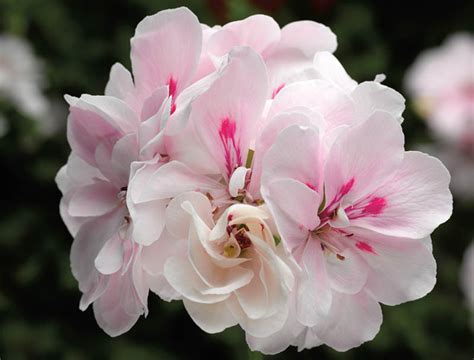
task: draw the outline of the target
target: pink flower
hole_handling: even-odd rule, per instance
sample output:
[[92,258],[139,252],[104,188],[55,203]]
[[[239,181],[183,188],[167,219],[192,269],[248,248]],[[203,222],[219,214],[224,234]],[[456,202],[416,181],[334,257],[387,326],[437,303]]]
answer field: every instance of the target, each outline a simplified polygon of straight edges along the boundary
[[382,320],[379,302],[392,305],[424,296],[434,286],[436,265],[431,253],[430,233],[451,214],[451,196],[448,189],[449,176],[438,160],[417,152],[404,152],[401,125],[405,99],[397,92],[381,84],[379,80],[356,83],[331,53],[336,47],[335,35],[327,28],[314,22],[294,22],[280,29],[271,17],[257,15],[213,29],[201,24],[187,8],[178,8],[147,17],[137,27],[131,48],[132,74],[119,64],[113,66],[104,96],[69,97],[68,139],[72,150],[68,163],[58,172],[57,183],[63,194],[59,210],[74,239],[71,252],[71,267],[83,294],[79,308],[85,310],[92,303],[98,324],[112,337],[130,330],[141,314],[147,315],[147,298],[150,290],[165,300],[181,299],[192,318],[203,330],[214,334],[238,323],[245,331],[249,347],[267,353],[278,353],[290,345],[307,348],[324,343],[343,351],[374,337]]
[[202,30],[197,18],[189,9],[180,6],[180,8],[161,11],[154,15],[146,17],[137,26],[134,36],[131,40],[131,59],[133,74],[133,78],[129,71],[120,64],[115,64],[112,68],[110,78],[105,91],[106,95],[114,96],[123,100],[140,115],[144,111],[143,107],[147,100],[152,101],[152,96],[163,87],[167,88],[172,99],[171,112],[174,112],[176,107],[175,103],[178,96],[191,82],[195,74],[200,57],[202,38]]
[[448,189],[449,175],[439,161],[419,152],[405,152],[403,148],[403,133],[397,120],[385,112],[375,112],[367,120],[342,128],[334,141],[326,130],[310,125],[302,126],[294,125],[282,131],[263,160],[262,194],[273,216],[280,235],[302,268],[304,275],[298,280],[296,314],[298,321],[306,326],[305,333],[297,340],[299,347],[312,347],[323,342],[340,351],[355,347],[375,336],[383,319],[378,302],[393,305],[422,297],[432,289],[435,283],[436,265],[431,252],[430,232],[449,218],[452,208],[451,194]]
[[437,137],[459,148],[464,148],[470,155],[474,157],[474,73],[472,67],[472,63],[474,55],[474,39],[472,35],[465,33],[458,33],[449,37],[443,45],[437,48],[426,51],[422,53],[408,72],[405,80],[407,89],[414,99],[417,109],[426,120],[428,125]]
[[316,54],[312,67],[305,72],[308,81],[300,81],[283,88],[271,103],[260,128],[255,147],[255,156],[249,190],[255,197],[260,197],[260,181],[263,158],[281,130],[293,124],[306,125],[311,124],[324,129],[328,132],[328,139],[334,139],[344,127],[364,120],[378,110],[389,113],[401,122],[405,100],[399,93],[377,81],[366,81],[359,84],[351,79],[337,59],[332,54],[323,51]]
[[[184,112],[188,113],[186,127],[176,135],[167,137],[166,147],[168,151],[170,161],[162,166],[158,164],[146,164],[141,172],[137,174],[132,188],[137,187],[137,191],[132,191],[133,204],[151,202],[164,204],[174,197],[186,191],[197,191],[208,194],[215,206],[223,210],[231,204],[237,202],[236,197],[252,197],[245,190],[248,184],[248,172],[245,167],[251,146],[255,141],[255,135],[267,97],[268,90],[265,66],[259,55],[249,48],[236,48],[229,54],[228,58],[217,73],[212,75],[211,81],[200,94],[196,96]],[[180,114],[177,112],[170,120],[170,127]],[[152,215],[136,215],[140,217],[148,217]],[[146,234],[151,228],[143,228]],[[156,223],[151,223],[150,227],[156,227]]]
[[171,201],[167,209],[167,225],[170,232],[177,237],[175,241],[185,243],[186,250],[179,255],[169,257],[165,265],[165,277],[176,291],[182,295],[184,304],[191,317],[202,329],[210,333],[219,332],[238,323],[249,334],[256,336],[267,336],[279,330],[286,320],[288,311],[288,298],[294,282],[294,277],[289,264],[291,260],[282,246],[276,246],[270,224],[271,219],[264,208],[245,204],[233,204],[214,223],[212,204],[205,195],[194,192],[179,195]]
[[62,217],[75,239],[71,250],[71,266],[83,295],[79,306],[84,311],[92,302],[97,322],[108,334],[115,336],[127,331],[131,328],[141,314],[147,314],[148,280],[149,276],[142,267],[143,246],[135,240],[133,235],[135,228],[130,215],[128,187],[132,162],[138,160],[151,158],[159,164],[160,158],[155,156],[159,149],[153,134],[159,132],[161,120],[169,114],[169,101],[166,101],[167,92],[165,88],[161,93],[161,99],[155,97],[162,104],[154,116],[141,122],[136,113],[124,102],[114,97],[84,95],[80,98],[66,97],[71,106],[68,121],[68,139],[72,149],[68,164],[61,169],[57,177],[57,183],[63,193],[60,209]]
[[[181,8],[161,12],[145,19],[137,26],[131,52],[133,76],[120,64],[114,65],[105,92],[107,96],[94,96],[84,95],[79,99],[67,97],[71,107],[68,122],[68,140],[73,151],[67,165],[58,173],[57,182],[64,195],[61,204],[61,214],[71,233],[75,238],[71,252],[71,267],[83,294],[80,307],[83,311],[94,302],[94,313],[99,324],[108,334],[115,336],[129,330],[141,314],[147,314],[147,297],[149,288],[161,292],[164,299],[172,299],[176,294],[153,269],[147,272],[146,261],[149,257],[159,258],[167,244],[168,234],[164,229],[164,221],[151,228],[145,226],[153,219],[135,216],[144,208],[158,217],[162,207],[147,203],[136,204],[132,202],[129,186],[145,164],[152,164],[158,168],[163,163],[160,154],[166,153],[163,141],[163,130],[170,113],[175,110],[176,97],[190,82],[196,69],[201,49],[201,28],[197,19],[188,9]],[[156,255],[157,249],[148,245],[160,238],[162,246],[160,255]]]

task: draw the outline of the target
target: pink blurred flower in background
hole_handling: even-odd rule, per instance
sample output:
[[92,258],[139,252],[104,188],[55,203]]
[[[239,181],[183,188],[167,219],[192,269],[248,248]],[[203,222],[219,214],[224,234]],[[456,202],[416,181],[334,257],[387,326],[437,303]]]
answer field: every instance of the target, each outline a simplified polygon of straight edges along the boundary
[[453,191],[469,198],[474,198],[474,188],[471,183],[474,176],[474,37],[467,33],[457,33],[449,37],[442,46],[423,52],[408,71],[405,80],[406,89],[412,97],[417,111],[426,121],[427,125],[439,143],[423,149],[437,156],[451,169]]

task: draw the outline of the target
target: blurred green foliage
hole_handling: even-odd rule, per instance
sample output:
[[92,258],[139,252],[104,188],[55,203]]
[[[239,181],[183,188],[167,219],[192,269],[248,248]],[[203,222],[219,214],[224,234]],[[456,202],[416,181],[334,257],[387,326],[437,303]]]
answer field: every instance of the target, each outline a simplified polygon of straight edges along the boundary
[[[24,117],[8,104],[1,102],[0,111],[8,120],[10,129],[7,135],[0,139],[0,156],[2,175],[0,230],[0,358],[5,359],[198,359],[256,359],[261,357],[248,350],[241,331],[235,327],[217,335],[205,334],[194,325],[179,303],[164,303],[155,296],[150,296],[150,316],[141,320],[129,333],[113,339],[104,334],[96,324],[90,309],[83,313],[78,309],[79,291],[69,269],[69,251],[71,239],[59,216],[58,207],[60,195],[54,183],[55,174],[67,158],[68,152],[64,129],[52,138],[42,137],[31,119]],[[403,74],[421,50],[439,45],[448,34],[461,30],[473,31],[474,1],[411,2],[310,0],[306,1],[218,0],[161,1],[138,0],[119,1],[17,0],[0,0],[0,32],[9,32],[28,39],[45,65],[49,86],[46,90],[49,97],[60,101],[63,94],[102,93],[112,64],[118,61],[129,67],[129,40],[137,23],[144,17],[162,9],[184,5],[194,11],[201,21],[211,25],[245,17],[258,12],[269,12],[282,25],[298,19],[311,19],[325,23],[338,35],[339,47],[336,54],[352,76],[359,81],[373,79],[378,72],[387,74],[386,84],[402,91]],[[469,327],[469,315],[458,287],[459,268],[463,251],[474,236],[473,222],[474,212],[473,204],[456,198],[453,218],[433,234],[434,251],[438,264],[438,283],[433,292],[421,300],[394,307],[384,307],[384,324],[375,340],[347,353],[338,353],[325,346],[297,353],[294,348],[278,355],[275,359],[381,359],[471,359],[474,354],[473,339]],[[424,124],[414,113],[408,98],[404,126],[408,149],[421,141],[431,141]]]

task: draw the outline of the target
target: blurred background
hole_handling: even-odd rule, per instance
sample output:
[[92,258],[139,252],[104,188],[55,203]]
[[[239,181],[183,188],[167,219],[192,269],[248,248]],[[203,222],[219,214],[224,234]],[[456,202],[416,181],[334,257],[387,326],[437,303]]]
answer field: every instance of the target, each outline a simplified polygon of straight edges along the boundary
[[[118,61],[130,68],[129,42],[138,21],[162,9],[186,5],[204,22],[213,26],[261,12],[272,15],[282,26],[289,22],[302,19],[316,20],[329,26],[338,36],[339,46],[335,54],[356,81],[372,80],[377,73],[386,73],[385,83],[408,97],[404,126],[408,150],[435,143],[423,120],[414,112],[415,105],[403,90],[403,75],[422,50],[440,45],[449,34],[460,31],[473,31],[474,1],[415,2],[311,0],[302,1],[268,0],[199,0],[181,1],[161,0],[93,1],[41,0],[0,0],[0,159],[3,189],[0,196],[0,358],[5,359],[258,359],[260,355],[249,352],[241,329],[233,328],[216,335],[209,335],[200,330],[187,315],[179,302],[165,303],[150,295],[150,316],[146,319],[141,318],[131,331],[117,338],[111,339],[97,327],[91,308],[84,313],[78,309],[80,294],[69,267],[69,251],[72,240],[60,218],[58,208],[60,194],[54,182],[55,173],[66,161],[69,151],[65,134],[67,110],[62,94],[102,94],[112,64]],[[409,359],[473,359],[474,341],[469,322],[472,317],[459,284],[459,274],[463,253],[474,237],[474,202],[467,196],[456,196],[453,217],[433,234],[434,253],[438,264],[438,281],[434,290],[423,299],[395,307],[383,306],[384,320],[381,330],[375,340],[347,353],[339,353],[325,346],[301,352],[291,349],[274,357],[278,359]],[[27,84],[17,89],[2,88],[2,82],[12,85],[15,81],[6,81],[1,69],[9,55],[18,50],[16,65],[34,69]],[[26,40],[32,47],[8,45],[7,33]],[[36,100],[36,105],[27,107],[24,102],[25,93]],[[22,64],[28,56],[36,57],[32,64]]]

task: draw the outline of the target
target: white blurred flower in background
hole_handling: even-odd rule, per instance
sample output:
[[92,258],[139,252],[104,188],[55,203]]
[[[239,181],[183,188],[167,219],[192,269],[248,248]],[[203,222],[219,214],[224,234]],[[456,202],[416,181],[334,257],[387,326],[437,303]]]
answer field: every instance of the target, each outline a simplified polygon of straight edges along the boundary
[[450,36],[440,47],[428,50],[421,54],[407,73],[405,80],[405,86],[414,101],[416,111],[425,119],[428,127],[439,142],[434,145],[422,149],[440,158],[449,169],[452,175],[452,189],[459,195],[469,198],[474,198],[474,188],[473,184],[474,174],[474,36],[467,33],[457,33]]
[[[56,112],[43,92],[43,89],[45,84],[44,71],[41,61],[37,59],[29,43],[22,39],[9,34],[0,34],[0,99],[8,101],[14,104],[19,111],[37,121],[40,132],[46,135],[53,133],[58,126],[58,117],[54,115]],[[2,125],[2,129],[6,126]]]

